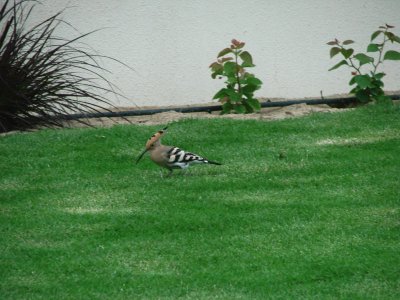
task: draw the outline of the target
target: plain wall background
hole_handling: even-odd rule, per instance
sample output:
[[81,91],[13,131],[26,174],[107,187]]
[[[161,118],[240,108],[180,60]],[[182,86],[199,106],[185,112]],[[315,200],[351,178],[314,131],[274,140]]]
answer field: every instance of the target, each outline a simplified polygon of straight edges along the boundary
[[[319,97],[322,89],[324,96],[349,92],[350,69],[343,67],[339,70],[328,72],[329,68],[339,61],[339,58],[329,59],[329,47],[326,43],[336,37],[341,40],[354,39],[356,51],[365,51],[372,32],[385,23],[396,26],[394,32],[400,35],[400,0],[314,0],[294,1],[250,0],[246,1],[178,0],[41,0],[42,5],[37,5],[31,19],[34,23],[67,7],[62,18],[73,25],[77,31],[62,25],[57,33],[67,38],[101,28],[106,28],[85,38],[84,42],[101,54],[110,56],[122,61],[135,69],[135,73],[121,65],[103,59],[101,63],[113,73],[106,75],[130,100],[110,98],[117,106],[174,105],[210,102],[213,96],[223,85],[223,81],[211,79],[208,67],[215,60],[218,52],[229,45],[232,37],[247,43],[245,49],[252,54],[256,67],[249,70],[264,82],[262,89],[257,92],[256,97],[280,98]],[[400,90],[400,61],[387,61],[382,69],[387,73],[385,90]]]

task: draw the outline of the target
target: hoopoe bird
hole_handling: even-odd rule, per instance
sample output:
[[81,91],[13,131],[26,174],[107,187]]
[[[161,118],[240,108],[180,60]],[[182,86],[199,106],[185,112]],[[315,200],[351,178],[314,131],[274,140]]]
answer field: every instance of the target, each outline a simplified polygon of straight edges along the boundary
[[153,162],[164,168],[166,168],[170,171],[168,175],[172,174],[173,169],[186,169],[192,164],[207,164],[222,165],[217,162],[211,161],[200,156],[183,150],[177,147],[171,146],[162,145],[160,139],[166,133],[167,127],[165,128],[157,132],[149,138],[146,144],[143,152],[137,157],[136,164],[137,164],[146,152],[150,152],[150,157]]

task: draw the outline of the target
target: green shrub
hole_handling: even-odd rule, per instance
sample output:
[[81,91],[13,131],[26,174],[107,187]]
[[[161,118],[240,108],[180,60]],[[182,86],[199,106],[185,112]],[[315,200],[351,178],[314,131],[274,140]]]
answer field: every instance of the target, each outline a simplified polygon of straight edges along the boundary
[[[345,58],[328,70],[334,70],[342,66],[347,66],[354,70],[352,72],[352,77],[349,83],[350,86],[355,86],[350,92],[356,96],[359,101],[365,103],[370,101],[383,102],[390,101],[390,97],[386,96],[383,89],[384,85],[382,79],[386,74],[382,72],[378,72],[378,67],[386,60],[400,60],[400,53],[393,50],[389,50],[384,53],[384,49],[387,42],[396,43],[400,43],[400,38],[390,31],[395,27],[387,24],[384,26],[380,26],[379,29],[372,34],[370,43],[367,47],[367,51],[370,55],[362,53],[354,54],[354,48],[347,48],[347,46],[355,42],[351,40],[346,40],[342,42],[336,39],[327,43],[328,45],[333,46],[330,50],[330,56],[331,58],[340,53]],[[364,66],[369,66],[368,71],[363,71],[360,69]],[[375,40],[379,37],[381,37],[381,42],[376,42]],[[374,53],[375,57],[369,56]]]
[[233,111],[237,113],[249,113],[260,110],[260,104],[258,100],[254,98],[254,92],[260,88],[262,84],[261,80],[246,71],[246,68],[254,67],[253,60],[249,52],[241,50],[245,44],[244,42],[240,42],[233,38],[231,46],[220,51],[217,57],[218,59],[210,65],[213,79],[226,77],[226,87],[217,92],[213,98],[214,99],[218,99],[222,104],[222,113],[229,113]]

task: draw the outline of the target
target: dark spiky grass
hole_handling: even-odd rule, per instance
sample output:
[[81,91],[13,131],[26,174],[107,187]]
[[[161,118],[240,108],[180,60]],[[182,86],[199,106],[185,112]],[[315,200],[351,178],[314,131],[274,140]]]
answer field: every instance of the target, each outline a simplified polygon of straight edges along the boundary
[[147,139],[163,126],[117,126],[107,129],[42,130],[38,132],[0,137],[0,296],[4,299],[400,299],[400,181],[400,110],[365,108],[342,113],[314,115],[306,118],[269,122],[222,120],[188,120],[170,124],[164,143],[180,146],[221,162],[223,166],[195,166],[186,177],[176,174],[169,178],[161,178],[157,166],[146,157],[136,166],[134,161]]
[[108,95],[121,95],[116,92],[115,86],[102,75],[106,71],[99,65],[98,60],[102,56],[78,46],[77,42],[93,32],[81,35],[72,39],[67,39],[56,36],[55,31],[60,24],[69,24],[59,20],[61,12],[27,29],[27,22],[37,1],[20,1],[14,2],[7,0],[0,9],[0,73],[0,132],[15,130],[24,130],[41,126],[61,126],[65,124],[64,115],[71,113],[101,112],[111,105],[106,97]]

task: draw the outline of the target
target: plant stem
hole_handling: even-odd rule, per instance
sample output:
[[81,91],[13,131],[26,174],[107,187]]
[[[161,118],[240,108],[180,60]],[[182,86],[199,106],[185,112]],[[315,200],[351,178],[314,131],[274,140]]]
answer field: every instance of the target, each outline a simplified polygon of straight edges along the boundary
[[238,51],[236,51],[234,52],[235,56],[236,70],[236,76],[238,88],[238,92],[240,93],[241,91],[241,87],[239,74],[238,61]]
[[349,56],[349,60],[352,67],[356,70],[357,70],[357,72],[361,75],[360,67],[358,68],[355,66],[351,58]]
[[[351,67],[353,67],[361,76],[360,66],[358,69],[353,62],[352,58],[350,56],[348,59],[350,63]],[[337,44],[340,48],[346,50],[342,45],[338,44]]]
[[[380,47],[379,48],[379,55],[378,60],[376,64],[372,63],[374,67],[374,69],[372,73],[373,73],[374,76],[376,72],[379,65],[380,64],[382,63],[381,59],[382,57],[383,49],[385,45],[385,43],[389,40],[385,38],[385,34],[384,34],[382,46]],[[385,32],[386,34],[387,30],[386,28]]]

